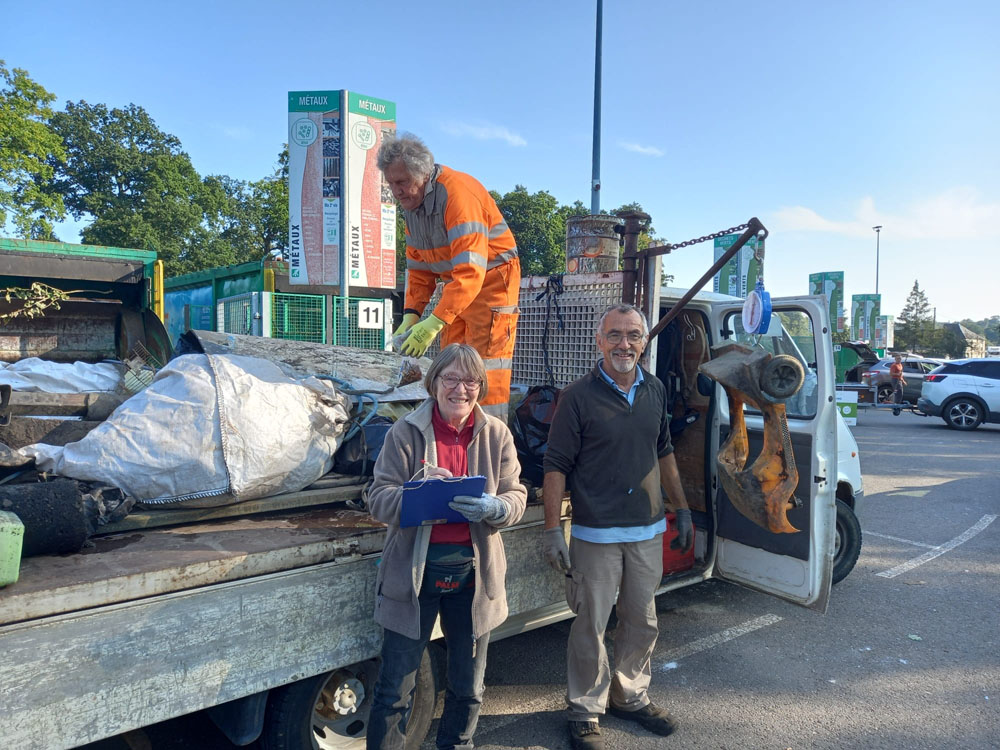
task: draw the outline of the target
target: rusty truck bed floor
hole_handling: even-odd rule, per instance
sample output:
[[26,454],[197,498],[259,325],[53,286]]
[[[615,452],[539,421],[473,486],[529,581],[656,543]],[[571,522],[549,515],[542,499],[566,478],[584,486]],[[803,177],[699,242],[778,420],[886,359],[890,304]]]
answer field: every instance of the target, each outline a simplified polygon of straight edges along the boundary
[[22,561],[19,581],[0,590],[0,625],[127,601],[362,555],[380,550],[384,526],[364,513],[344,508],[330,507],[306,512],[224,519],[190,525],[131,531],[95,538],[94,546],[74,555],[32,557]]

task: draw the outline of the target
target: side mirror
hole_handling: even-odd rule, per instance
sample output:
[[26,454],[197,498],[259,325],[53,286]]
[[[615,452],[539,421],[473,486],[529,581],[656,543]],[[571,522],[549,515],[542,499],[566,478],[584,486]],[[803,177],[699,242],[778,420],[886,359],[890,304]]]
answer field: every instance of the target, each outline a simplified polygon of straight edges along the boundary
[[714,390],[714,381],[706,375],[700,372],[697,376],[697,389],[700,395],[707,397],[712,397]]

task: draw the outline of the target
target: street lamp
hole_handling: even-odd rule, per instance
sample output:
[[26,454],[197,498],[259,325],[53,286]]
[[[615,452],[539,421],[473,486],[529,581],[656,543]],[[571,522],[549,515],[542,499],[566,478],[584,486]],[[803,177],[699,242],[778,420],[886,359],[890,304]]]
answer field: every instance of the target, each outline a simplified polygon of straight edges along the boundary
[[871,227],[876,233],[877,240],[876,259],[876,278],[875,293],[878,294],[879,282],[879,245],[880,231],[883,225],[879,225]]

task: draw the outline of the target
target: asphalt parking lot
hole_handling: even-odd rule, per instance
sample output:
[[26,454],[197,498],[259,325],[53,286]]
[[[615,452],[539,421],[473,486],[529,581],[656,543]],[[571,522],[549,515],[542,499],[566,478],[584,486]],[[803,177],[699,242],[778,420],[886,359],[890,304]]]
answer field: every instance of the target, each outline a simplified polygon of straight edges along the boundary
[[[659,597],[660,636],[653,660],[652,698],[673,711],[682,726],[672,737],[662,739],[610,716],[601,723],[608,749],[674,748],[715,750],[829,748],[972,750],[1000,747],[1000,430],[1000,425],[985,425],[972,432],[951,431],[938,419],[864,409],[853,431],[861,451],[866,496],[859,510],[864,545],[855,571],[834,588],[827,614],[818,614],[736,586],[712,580]],[[485,704],[475,742],[479,748],[568,748],[564,714],[566,622],[491,645]],[[90,750],[179,750],[183,748],[233,748],[203,715],[185,717],[89,746]],[[434,725],[424,748],[433,748]]]
[[[1000,540],[1000,425],[987,425],[967,434],[950,430],[938,419],[867,409],[852,430],[861,450],[866,496],[859,514],[864,534],[861,557],[853,573],[835,587],[827,614],[822,615],[722,582],[708,582],[664,595],[658,601],[661,634],[654,657],[653,698],[671,709],[682,725],[676,734],[663,740],[609,716],[602,724],[608,748],[886,748],[1000,748]],[[481,748],[568,748],[564,725],[564,653],[568,622],[493,645],[487,675],[487,697],[476,741]]]

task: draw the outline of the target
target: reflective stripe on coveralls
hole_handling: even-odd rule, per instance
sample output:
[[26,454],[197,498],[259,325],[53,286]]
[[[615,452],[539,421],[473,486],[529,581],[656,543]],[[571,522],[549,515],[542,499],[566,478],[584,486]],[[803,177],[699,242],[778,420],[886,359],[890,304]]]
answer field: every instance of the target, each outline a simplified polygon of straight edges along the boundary
[[506,421],[518,311],[517,306],[520,283],[520,266],[514,238],[494,200],[480,183],[470,176],[437,164],[421,206],[414,211],[405,211],[407,247],[407,279],[404,309],[422,314],[434,291],[438,278],[446,282],[433,313],[446,324],[441,337],[441,348],[452,343],[467,343],[478,351],[486,364],[489,393],[478,402],[489,413]]

